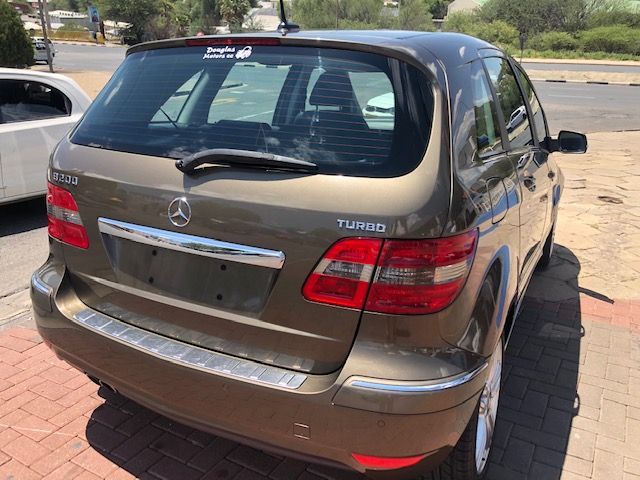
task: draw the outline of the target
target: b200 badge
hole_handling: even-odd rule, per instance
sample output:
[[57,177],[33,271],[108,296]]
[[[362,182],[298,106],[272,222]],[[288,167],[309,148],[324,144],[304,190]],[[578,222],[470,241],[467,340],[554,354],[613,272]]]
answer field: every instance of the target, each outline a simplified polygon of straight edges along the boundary
[[58,172],[52,171],[51,177],[53,181],[61,184],[77,186],[78,184],[78,177]]

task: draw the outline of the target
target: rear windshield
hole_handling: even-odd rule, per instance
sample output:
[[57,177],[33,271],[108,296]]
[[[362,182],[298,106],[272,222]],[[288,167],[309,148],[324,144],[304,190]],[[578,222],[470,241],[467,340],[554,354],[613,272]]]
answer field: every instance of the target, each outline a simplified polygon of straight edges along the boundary
[[272,153],[317,163],[320,173],[380,177],[396,176],[412,171],[423,157],[430,131],[433,111],[432,89],[427,79],[413,67],[382,55],[324,48],[237,45],[170,48],[139,52],[129,55],[91,107],[71,137],[73,143],[99,148],[177,159],[206,149],[223,148]]

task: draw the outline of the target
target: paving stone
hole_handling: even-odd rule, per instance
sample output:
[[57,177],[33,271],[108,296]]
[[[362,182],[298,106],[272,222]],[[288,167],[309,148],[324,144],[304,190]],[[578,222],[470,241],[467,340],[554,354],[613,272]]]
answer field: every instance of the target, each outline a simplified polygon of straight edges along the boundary
[[123,468],[130,472],[134,475],[138,477],[148,470],[151,466],[155,464],[163,458],[163,455],[159,452],[146,448],[123,465]]
[[526,393],[520,409],[524,412],[534,416],[540,417],[544,416],[547,409],[547,405],[549,401],[549,395],[531,390],[528,390]]
[[573,428],[570,433],[567,449],[567,453],[576,457],[590,461],[594,460],[596,434],[588,431]]
[[70,460],[72,462],[87,470],[101,478],[105,478],[109,474],[116,470],[117,466],[97,451],[92,448],[88,448]]
[[593,475],[593,480],[609,480],[622,477],[623,473],[623,456],[619,454],[597,450],[595,453],[595,457]]
[[267,475],[274,470],[279,462],[277,458],[255,449],[241,445],[234,449],[227,457],[229,460],[239,464],[247,468],[263,475]]
[[300,461],[287,458],[283,461],[273,470],[269,476],[270,479],[275,480],[287,480],[296,479],[306,470],[307,464]]
[[552,467],[543,463],[533,462],[530,469],[529,474],[529,478],[543,480],[549,480],[560,479],[561,473],[562,475],[562,470],[559,468]]
[[534,445],[528,442],[527,442],[514,438],[510,440],[503,456],[503,464],[508,468],[518,472],[524,473],[528,473],[533,457],[534,449]]
[[173,480],[177,479],[186,480],[194,480],[201,477],[201,472],[198,471],[172,458],[164,457],[157,463],[152,466],[149,470],[150,473],[163,480]]
[[147,425],[146,427],[139,431],[131,437],[126,439],[119,444],[118,443],[111,452],[113,455],[124,461],[128,461],[134,457],[140,452],[146,448],[148,448],[151,443],[163,434],[163,431],[151,425]]
[[86,435],[87,439],[93,447],[104,452],[110,452],[125,441],[127,437],[119,433],[114,430],[96,422],[90,420],[86,428]]
[[549,408],[545,414],[544,421],[542,427],[543,431],[557,435],[561,437],[567,437],[571,428],[572,415],[560,410]]
[[527,391],[529,383],[529,379],[519,377],[514,375],[509,375],[508,381],[505,384],[504,389],[504,393],[511,396],[519,399],[523,399]]
[[640,475],[640,461],[633,459],[634,458],[625,457],[624,460],[624,468],[623,468],[625,472],[634,474],[635,475]]
[[175,459],[181,462],[186,463],[199,452],[200,449],[197,446],[170,433],[165,433],[151,444],[151,448],[155,449],[166,455]]
[[575,457],[571,455],[566,455],[563,465],[563,470],[587,477],[587,478],[591,478],[592,473],[593,469],[593,462],[581,458]]
[[204,472],[216,465],[238,446],[238,444],[222,437],[217,437],[214,441],[195,455],[188,463],[192,467]]
[[[237,474],[243,470],[241,466],[227,460],[223,460],[219,462],[205,474],[202,478],[202,480],[226,480],[233,479],[237,478]],[[294,479],[298,477],[285,477],[288,479]]]

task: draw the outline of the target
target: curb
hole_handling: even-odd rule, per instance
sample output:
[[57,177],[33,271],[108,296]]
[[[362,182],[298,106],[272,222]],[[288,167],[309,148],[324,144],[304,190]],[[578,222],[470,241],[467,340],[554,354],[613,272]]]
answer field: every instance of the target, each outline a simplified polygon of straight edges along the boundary
[[607,60],[585,59],[565,59],[543,58],[528,58],[524,57],[521,63],[530,63],[534,64],[539,63],[543,64],[588,65],[613,66],[638,67],[640,68],[640,61],[634,60],[621,61],[619,60]]
[[553,83],[576,83],[581,84],[604,85],[625,86],[640,87],[640,83],[632,82],[610,82],[606,81],[584,80],[577,80],[555,79],[541,79],[531,78],[532,81],[544,82]]
[[128,47],[125,45],[116,44],[110,43],[100,44],[92,42],[86,41],[81,41],[61,40],[51,39],[56,44],[69,45],[84,46],[101,47],[112,48],[116,48],[118,47],[123,48]]

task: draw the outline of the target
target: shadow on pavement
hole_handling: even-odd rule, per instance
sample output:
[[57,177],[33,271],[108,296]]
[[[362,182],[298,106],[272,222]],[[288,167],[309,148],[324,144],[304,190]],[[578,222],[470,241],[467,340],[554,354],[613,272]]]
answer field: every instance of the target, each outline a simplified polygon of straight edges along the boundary
[[4,205],[0,205],[0,237],[2,237],[29,231],[47,226],[47,215],[44,195],[30,200]]
[[[583,335],[577,281],[580,264],[571,251],[558,245],[549,270],[536,273],[516,324],[506,353],[503,386],[488,479],[554,479],[560,477],[569,442],[571,425],[580,405],[577,389],[580,340]],[[250,480],[331,480],[347,480],[364,479],[361,475],[331,469],[273,455],[176,423],[102,387],[99,392],[106,402],[93,411],[86,432],[87,439],[93,448],[131,474],[139,478],[186,479],[196,478]]]
[[530,285],[506,352],[503,384],[489,475],[489,480],[525,478],[551,480],[560,478],[570,440],[572,420],[580,408],[580,400],[577,390],[581,339],[584,335],[581,319],[578,279],[580,264],[575,255],[567,248],[557,245],[549,269],[536,272]]

